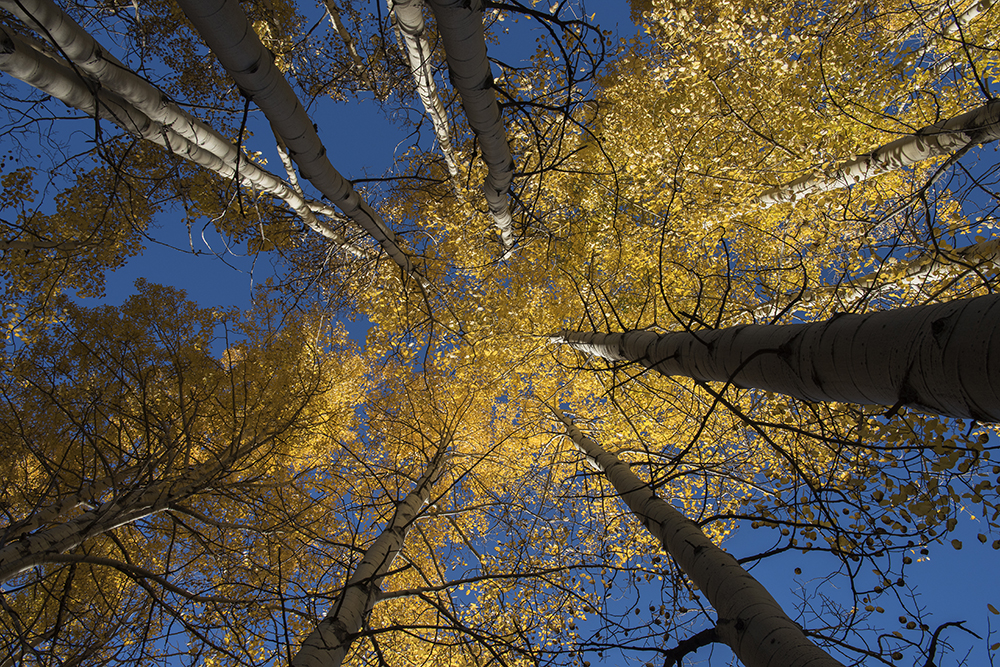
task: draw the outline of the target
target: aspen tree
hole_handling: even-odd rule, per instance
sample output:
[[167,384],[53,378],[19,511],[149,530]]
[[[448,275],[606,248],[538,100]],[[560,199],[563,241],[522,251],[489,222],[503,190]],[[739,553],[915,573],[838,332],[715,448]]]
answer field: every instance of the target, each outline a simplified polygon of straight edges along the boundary
[[421,0],[388,0],[389,9],[393,14],[395,25],[401,33],[414,82],[427,116],[431,122],[449,173],[452,179],[457,179],[459,175],[458,159],[452,145],[448,119],[436,85],[431,64],[431,47],[425,33]]
[[841,665],[809,640],[762,585],[737,563],[736,559],[709,540],[699,527],[661,499],[622,462],[580,431],[557,407],[552,407],[553,414],[563,423],[567,435],[595,469],[604,474],[622,499],[646,528],[656,537],[682,570],[703,593],[718,614],[716,631],[721,641],[727,644],[746,667],[813,666],[836,667]]
[[1000,239],[992,239],[961,247],[922,254],[912,259],[890,263],[869,274],[847,278],[839,285],[819,286],[802,290],[762,304],[752,310],[756,318],[772,318],[790,306],[801,304],[805,307],[821,300],[827,300],[846,309],[864,298],[876,298],[882,293],[914,286],[926,287],[961,273],[993,273],[1000,262]]
[[374,238],[379,245],[400,268],[405,278],[414,277],[422,287],[426,283],[407,254],[398,244],[396,235],[374,209],[369,206],[326,158],[326,150],[303,106],[275,64],[273,57],[254,32],[238,2],[231,0],[206,3],[183,0],[180,4],[211,50],[235,80],[243,92],[260,107],[288,148],[289,155],[298,166],[303,177]]
[[432,488],[445,472],[450,441],[442,441],[423,475],[418,479],[413,488],[396,506],[389,522],[365,553],[326,616],[306,638],[291,663],[292,667],[337,667],[343,663],[354,637],[362,628],[372,608],[380,598],[382,581],[391,570],[396,557],[402,549],[409,529],[431,497]]
[[508,251],[513,246],[514,234],[508,192],[513,178],[514,166],[501,114],[493,90],[493,78],[488,60],[482,21],[483,6],[479,0],[473,2],[429,0],[445,50],[452,83],[461,97],[464,111],[470,126],[475,134],[488,169],[488,173],[483,188],[492,218],[499,232],[504,250]]
[[[160,91],[115,61],[106,59],[100,46],[71,19],[48,0],[37,0],[21,6],[12,3],[8,9],[53,37],[56,45],[71,57],[72,65],[46,56],[40,49],[31,48],[24,38],[7,32],[3,32],[3,51],[0,55],[0,69],[77,109],[92,116],[113,122],[127,132],[137,135],[225,178],[236,178],[285,201],[315,231],[344,247],[345,239],[328,224],[316,220],[314,208],[328,216],[337,213],[324,205],[311,203],[286,183],[248,160],[243,160],[237,173],[237,150],[234,145],[202,122],[183,112]],[[74,64],[107,88],[94,91],[71,68]]]
[[757,200],[765,208],[780,202],[791,202],[815,192],[823,192],[849,186],[887,172],[913,166],[929,158],[952,154],[979,144],[984,144],[1000,139],[1000,101],[992,100],[981,107],[944,121],[925,127],[914,133],[895,140],[819,175],[810,174],[762,193]]
[[665,376],[682,375],[701,381],[717,381],[789,395],[808,401],[831,401],[911,407],[920,411],[984,421],[1000,421],[1000,396],[992,379],[1000,376],[1000,332],[995,320],[1000,314],[1000,297],[993,295],[964,300],[860,315],[843,314],[821,323],[776,325],[744,325],[723,329],[657,334],[648,330],[608,334],[562,331],[551,340],[610,361],[634,361]]

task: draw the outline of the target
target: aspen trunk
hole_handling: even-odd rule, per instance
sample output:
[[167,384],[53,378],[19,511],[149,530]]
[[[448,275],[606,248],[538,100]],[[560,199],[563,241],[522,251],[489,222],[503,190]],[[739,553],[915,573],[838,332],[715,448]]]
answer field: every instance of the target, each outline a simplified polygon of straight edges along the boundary
[[[984,271],[995,270],[1000,263],[1000,238],[958,248],[922,255],[912,260],[889,266],[874,273],[836,285],[823,286],[790,293],[774,300],[757,306],[752,312],[756,318],[772,318],[793,303],[810,304],[824,298],[834,301],[839,305],[848,306],[864,298],[875,296],[900,286],[911,286],[929,282],[935,282],[953,276],[959,271]],[[883,285],[876,286],[880,280],[887,282]]]
[[344,43],[346,47],[355,69],[359,77],[367,88],[378,98],[379,94],[368,72],[364,62],[358,52],[353,38],[343,22],[338,9],[332,0],[323,0],[331,23]]
[[551,410],[564,424],[568,436],[594,467],[603,472],[626,504],[647,529],[658,539],[677,565],[703,593],[718,615],[716,630],[720,640],[727,644],[746,667],[843,667],[840,663],[810,641],[763,586],[738,564],[735,558],[716,546],[698,526],[661,499],[622,462],[580,431],[557,407]]
[[645,331],[606,334],[562,331],[552,340],[612,361],[633,361],[667,376],[686,376],[702,381],[731,382],[740,387],[752,387],[816,402],[829,401],[911,407],[920,411],[988,422],[1000,421],[1000,294],[938,304],[858,315],[842,314],[820,323],[781,325],[744,325],[723,329],[661,334]]
[[[922,47],[913,52],[911,56],[918,62],[931,51],[934,37],[939,37],[946,41],[960,38],[961,32],[970,24],[991,8],[996,0],[978,0],[961,13],[956,15],[952,6],[947,6],[938,13],[937,19],[942,25],[940,32],[932,35]],[[956,64],[953,56],[948,56],[930,70],[937,74],[942,74]]]
[[923,128],[912,134],[904,136],[845,163],[839,167],[825,173],[806,175],[781,186],[766,191],[758,197],[757,203],[766,208],[781,202],[793,202],[812,193],[829,191],[850,186],[883,173],[911,166],[932,157],[951,154],[971,145],[986,143],[1000,138],[1000,100],[992,100],[983,106],[953,118]]
[[22,520],[11,524],[4,532],[0,544],[5,544],[15,538],[20,539],[47,524],[54,523],[63,515],[95,498],[99,497],[108,491],[124,484],[127,479],[138,472],[139,468],[128,468],[108,477],[103,478],[85,486],[80,491],[67,495],[61,496],[44,508],[38,508]]
[[396,236],[377,212],[364,202],[352,186],[332,165],[314,126],[297,96],[275,65],[273,56],[258,38],[237,0],[178,0],[180,6],[213,53],[237,83],[243,93],[262,110],[276,132],[286,144],[290,156],[299,168],[302,177],[309,181],[326,197],[369,234],[400,268],[405,276],[416,278],[423,287],[427,282],[416,270],[408,255],[399,246]]
[[388,525],[367,550],[327,615],[306,638],[291,663],[292,667],[340,667],[355,637],[360,630],[381,593],[381,583],[391,570],[394,559],[403,548],[408,529],[430,497],[431,489],[443,474],[448,442],[444,441],[426,471],[402,501],[396,506],[394,514]]
[[484,185],[484,192],[494,223],[499,231],[504,249],[509,251],[514,240],[508,193],[513,177],[514,166],[501,115],[493,90],[493,79],[487,55],[482,17],[483,6],[481,0],[430,0],[444,47],[453,86],[459,93],[468,122],[477,138],[488,172]]
[[190,496],[206,486],[222,469],[221,463],[204,464],[177,480],[157,482],[147,487],[135,490],[103,503],[96,508],[53,527],[22,536],[15,542],[0,548],[0,584],[32,568],[49,562],[47,555],[61,554],[76,548],[88,539],[161,512],[172,504]]
[[426,36],[420,0],[388,0],[389,8],[393,15],[402,38],[417,92],[431,122],[449,173],[452,179],[457,179],[460,174],[456,157],[451,142],[448,119],[435,82],[430,61],[432,50]]
[[[209,128],[208,134],[197,128],[199,122],[189,117],[187,121],[164,112],[158,115],[168,118],[168,124],[159,123],[114,92],[115,78],[104,88],[104,82],[94,90],[67,65],[42,53],[23,38],[0,28],[0,70],[91,116],[114,123],[127,132],[163,147],[172,153],[228,179],[236,178],[237,148]],[[347,245],[341,234],[315,218],[312,205],[285,182],[246,159],[240,162],[239,176],[241,182],[283,200],[315,231],[343,247]],[[40,6],[39,15],[52,19],[56,35],[61,35],[73,49],[80,51],[80,45],[87,40],[81,34],[70,31],[59,15],[45,14]],[[142,106],[163,110],[160,101],[163,95],[156,90],[156,102],[146,99]],[[132,90],[136,99],[143,99],[138,85],[133,89],[123,85],[126,90]],[[198,142],[190,141],[172,128],[179,128]],[[100,53],[100,47],[91,40],[94,51]],[[107,70],[122,73],[112,66]],[[331,208],[328,213],[337,214]]]

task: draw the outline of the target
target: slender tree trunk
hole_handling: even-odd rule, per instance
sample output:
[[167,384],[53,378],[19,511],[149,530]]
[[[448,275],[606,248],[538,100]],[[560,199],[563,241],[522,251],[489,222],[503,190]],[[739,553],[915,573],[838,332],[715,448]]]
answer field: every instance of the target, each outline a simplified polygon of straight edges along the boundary
[[99,497],[108,491],[125,484],[126,480],[138,472],[140,468],[128,468],[110,476],[103,478],[85,486],[78,492],[61,496],[45,507],[37,508],[23,520],[13,523],[4,531],[0,544],[5,544],[15,538],[20,539],[33,532],[45,525],[53,523],[66,513]]
[[1000,421],[1000,294],[938,304],[858,315],[842,314],[820,323],[781,325],[744,325],[723,329],[660,334],[643,330],[608,334],[562,331],[552,340],[612,361],[634,361],[665,376],[687,376],[702,381],[731,382],[740,387],[752,387],[813,401],[831,401],[911,407],[920,411],[988,422]]
[[811,174],[801,177],[786,184],[766,191],[758,197],[757,203],[766,208],[781,202],[793,202],[812,193],[829,191],[846,187],[887,172],[911,166],[932,157],[951,154],[968,146],[990,142],[1000,138],[1000,100],[992,100],[983,106],[958,116],[923,128],[912,134],[904,136],[845,163],[835,169],[817,175]]
[[[906,262],[888,266],[873,273],[836,285],[822,286],[790,293],[756,307],[752,312],[756,318],[772,318],[792,303],[807,305],[824,298],[835,300],[838,305],[848,306],[864,298],[878,295],[896,287],[917,285],[929,282],[935,282],[955,275],[956,271],[978,271],[994,269],[1000,264],[1000,240],[994,239],[954,249],[925,254]],[[877,287],[879,281],[886,283]]]
[[[128,79],[116,67],[110,66],[106,70],[120,74],[107,85],[101,80],[99,85],[89,84],[66,64],[44,54],[25,39],[0,27],[0,70],[91,116],[111,122],[128,132],[165,148],[172,153],[228,179],[236,178],[236,147],[209,128],[207,134],[196,128],[207,126],[181,112],[182,117],[173,117],[160,102],[165,97],[156,90],[156,102],[146,98],[143,106],[160,110],[160,116],[170,120],[167,125],[157,122],[115,92],[114,87],[120,78]],[[342,236],[328,225],[317,221],[313,212],[315,207],[285,182],[244,158],[239,167],[239,180],[246,186],[255,188],[283,200],[315,231],[343,247],[346,243]],[[59,15],[47,14],[40,8],[39,13],[53,21],[56,35],[62,35],[76,51],[85,40],[85,33],[72,33]],[[133,92],[133,97],[143,100],[138,83],[133,89],[126,85],[122,87]],[[199,142],[191,142],[172,128],[182,128]],[[333,209],[322,207],[324,213],[337,215]],[[101,48],[90,39],[96,54]]]
[[453,86],[459,93],[467,119],[478,141],[488,172],[484,185],[484,192],[494,223],[499,230],[504,250],[510,250],[514,240],[508,193],[513,177],[514,166],[501,115],[493,89],[493,79],[487,55],[482,17],[482,0],[430,0],[444,47]]
[[718,615],[716,630],[720,640],[727,644],[746,667],[843,667],[840,663],[810,641],[763,586],[738,564],[735,558],[715,545],[698,526],[661,499],[622,462],[580,431],[557,407],[550,408],[565,426],[568,436],[595,468],[603,472],[626,504],[709,601]]
[[262,110],[274,129],[285,143],[302,176],[309,181],[326,197],[374,238],[379,245],[401,269],[405,277],[414,277],[423,287],[427,282],[417,271],[410,258],[399,246],[396,235],[331,164],[316,129],[298,98],[274,63],[273,56],[258,38],[237,0],[177,0],[180,6],[214,54],[233,78],[243,93]]
[[430,60],[432,51],[425,34],[421,0],[388,0],[389,8],[392,13],[403,40],[403,45],[407,55],[417,92],[431,122],[449,173],[452,179],[457,179],[460,174],[456,157],[451,142],[448,119],[435,82]]
[[[945,7],[939,11],[935,20],[941,24],[940,32],[935,32],[926,41],[924,45],[910,55],[918,62],[931,51],[936,37],[946,41],[961,39],[961,34],[967,27],[995,4],[995,0],[978,0],[960,14],[955,14],[954,9],[949,3],[944,3]],[[937,75],[941,75],[955,65],[955,57],[949,55],[931,69]]]
[[292,667],[340,667],[353,641],[381,594],[381,582],[391,570],[395,558],[403,547],[408,529],[430,497],[432,487],[440,478],[444,470],[449,441],[444,439],[425,473],[405,498],[399,503],[389,524],[370,546],[327,615],[307,637],[291,663]]
[[369,74],[364,62],[358,52],[353,38],[343,22],[339,11],[333,0],[323,0],[326,9],[331,23],[344,43],[356,71],[363,84],[377,97],[381,98]]
[[32,568],[49,562],[48,556],[64,553],[80,546],[88,539],[161,512],[172,504],[189,497],[207,486],[224,468],[221,462],[203,464],[176,480],[155,482],[144,488],[137,489],[121,495],[58,525],[22,536],[17,541],[0,548],[0,582],[4,582]]

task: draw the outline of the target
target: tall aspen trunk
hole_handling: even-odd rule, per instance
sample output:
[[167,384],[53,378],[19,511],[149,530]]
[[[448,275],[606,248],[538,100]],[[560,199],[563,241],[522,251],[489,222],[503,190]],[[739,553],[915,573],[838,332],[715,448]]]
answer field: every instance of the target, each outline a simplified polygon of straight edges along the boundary
[[451,141],[448,119],[435,82],[430,60],[432,51],[425,34],[421,0],[388,0],[389,9],[393,14],[397,28],[401,34],[416,89],[432,125],[449,173],[452,179],[457,179],[460,174],[456,157]]
[[177,480],[156,482],[116,497],[103,503],[96,508],[55,526],[20,536],[16,541],[0,548],[0,583],[33,568],[49,562],[47,556],[65,553],[80,546],[88,539],[161,512],[172,504],[189,497],[209,484],[223,469],[221,461],[210,464],[203,464]]
[[806,175],[781,186],[766,191],[757,198],[757,203],[766,208],[778,203],[795,201],[810,194],[835,190],[849,186],[887,172],[911,166],[931,157],[949,155],[972,145],[986,143],[1000,138],[1000,100],[992,100],[983,106],[958,116],[923,128],[914,133],[901,137],[866,154],[844,163],[837,168],[824,173]]
[[1000,421],[1000,295],[989,295],[945,303],[864,314],[841,314],[821,323],[776,325],[743,325],[722,329],[660,334],[644,331],[606,334],[562,331],[551,339],[611,361],[634,361],[665,376],[686,376],[702,381],[731,382],[737,386],[757,388],[816,402],[829,401],[911,407],[920,411],[989,422]]
[[807,305],[825,299],[846,307],[864,298],[876,296],[898,287],[919,285],[924,283],[935,282],[954,276],[959,272],[980,271],[995,271],[1000,262],[1000,238],[949,250],[943,250],[919,256],[911,260],[887,266],[873,273],[835,285],[820,286],[790,293],[758,306],[753,310],[754,317],[771,319],[791,304]]
[[[963,12],[956,14],[953,7],[948,2],[935,19],[941,24],[940,32],[932,34],[923,47],[919,48],[909,55],[918,62],[930,52],[936,38],[946,41],[961,39],[961,32],[995,4],[995,0],[976,0]],[[944,73],[956,64],[954,56],[947,56],[930,70],[937,74]]]
[[423,287],[428,284],[399,245],[396,235],[386,224],[380,215],[363,200],[353,187],[331,164],[316,129],[298,98],[274,63],[274,57],[257,36],[237,0],[179,0],[178,4],[214,54],[236,82],[242,92],[262,110],[274,129],[285,143],[303,178],[309,181],[326,197],[369,234],[400,268],[404,276],[415,278]]
[[706,597],[718,615],[716,629],[719,639],[729,646],[746,667],[843,667],[840,663],[810,641],[763,586],[738,564],[735,558],[715,545],[698,526],[661,499],[622,462],[580,431],[556,406],[550,408],[565,426],[567,435],[595,468],[603,472],[621,498],[653,536],[657,538],[674,561]]
[[445,50],[452,84],[460,96],[467,119],[478,141],[488,172],[484,185],[484,192],[494,223],[499,231],[504,251],[513,247],[514,236],[508,193],[513,177],[514,165],[501,115],[493,89],[493,78],[488,60],[482,18],[483,6],[481,0],[429,0]]
[[[77,53],[94,72],[116,74],[107,81],[95,79],[100,85],[89,85],[68,64],[47,56],[23,38],[0,28],[0,70],[93,117],[114,123],[130,134],[143,138],[164,148],[173,154],[229,179],[236,178],[237,148],[216,132],[178,109],[179,115],[170,113],[171,104],[164,104],[165,95],[130,72],[126,74],[112,62],[103,60],[101,48],[81,30],[73,31],[67,22],[72,20],[54,6],[47,12],[42,0],[36,0],[38,16],[52,21],[54,36],[62,38],[71,51]],[[315,231],[343,247],[347,247],[343,235],[315,218],[314,210],[333,216],[338,214],[331,208],[314,206],[286,183],[248,160],[241,160],[238,176],[242,184],[284,200]],[[141,107],[166,120],[166,124],[154,120],[142,110],[115,92],[118,87],[139,102]],[[108,67],[95,67],[94,62],[112,63]],[[33,21],[37,27],[43,25],[40,18]],[[73,64],[86,72],[88,68]],[[63,47],[63,42],[57,41],[56,46]],[[0,6],[8,0],[0,0]]]
[[340,667],[353,641],[381,594],[381,583],[392,568],[392,564],[404,545],[408,529],[430,497],[431,489],[443,474],[449,441],[444,439],[426,472],[397,506],[389,523],[367,550],[327,615],[306,638],[291,663],[292,667]]

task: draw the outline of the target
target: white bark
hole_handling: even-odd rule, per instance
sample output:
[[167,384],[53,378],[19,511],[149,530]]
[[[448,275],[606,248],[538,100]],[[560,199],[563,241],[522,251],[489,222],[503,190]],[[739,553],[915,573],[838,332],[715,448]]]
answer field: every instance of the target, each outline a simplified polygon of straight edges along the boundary
[[[864,298],[872,298],[902,286],[915,286],[946,279],[955,276],[957,272],[980,271],[995,271],[1000,262],[1000,239],[977,243],[959,248],[922,255],[914,259],[900,264],[890,265],[871,274],[836,285],[823,286],[787,294],[780,298],[757,306],[752,312],[756,318],[772,318],[792,303],[807,306],[825,298],[834,301],[843,309]],[[877,285],[882,280],[885,285]]]
[[504,250],[512,248],[514,238],[508,193],[513,177],[514,166],[501,115],[493,90],[493,79],[487,55],[482,17],[482,0],[430,0],[444,47],[453,86],[459,93],[468,122],[477,138],[488,172],[484,185],[484,192],[494,223],[499,231]]
[[605,359],[636,362],[666,376],[686,376],[702,381],[731,382],[740,387],[752,387],[816,402],[832,401],[893,406],[904,405],[921,411],[988,422],[1000,421],[1000,294],[939,304],[859,315],[843,314],[821,323],[781,325],[744,325],[723,329],[661,334],[645,331],[604,334],[563,331],[552,339]]
[[15,537],[19,539],[29,534],[47,524],[53,523],[65,514],[78,507],[85,506],[95,498],[99,498],[106,492],[121,485],[139,470],[138,468],[128,468],[108,477],[103,478],[85,486],[78,492],[61,496],[44,508],[38,508],[22,520],[10,525],[4,532],[2,543],[6,543]]
[[332,0],[323,0],[326,9],[331,23],[346,46],[348,53],[354,65],[356,72],[366,87],[378,96],[375,86],[369,74],[364,62],[357,51],[354,40],[344,24],[338,9]]
[[50,562],[47,557],[56,554],[62,554],[80,546],[85,540],[153,515],[166,509],[173,503],[188,497],[206,486],[222,469],[221,463],[203,464],[176,480],[156,482],[144,488],[136,489],[105,502],[96,508],[55,526],[22,536],[15,542],[0,548],[0,584],[34,567]]
[[427,282],[416,270],[408,255],[400,248],[395,234],[332,165],[326,155],[326,150],[300,101],[274,63],[273,57],[257,36],[237,0],[178,0],[180,6],[214,54],[233,78],[243,93],[262,110],[274,129],[284,141],[303,178],[309,181],[329,200],[373,237],[378,244],[403,271],[404,276],[416,278],[423,286]]
[[[924,46],[918,49],[912,54],[918,64],[920,59],[930,52],[933,44],[932,37],[939,37],[945,40],[961,39],[961,34],[967,27],[995,4],[995,0],[978,0],[960,14],[955,15],[952,7],[948,6],[941,10],[936,18],[942,25],[939,31],[929,39]],[[931,69],[936,74],[942,74],[956,64],[953,56],[948,56]]]
[[847,187],[881,174],[914,165],[931,157],[948,155],[972,145],[986,143],[1000,138],[1000,100],[992,100],[981,107],[947,120],[925,127],[914,133],[904,136],[845,163],[839,167],[824,173],[806,175],[781,186],[767,190],[758,197],[757,203],[766,208],[778,203],[795,201],[810,194],[829,191]]
[[716,630],[721,641],[727,644],[746,667],[843,667],[840,663],[810,641],[763,586],[738,564],[735,558],[715,545],[698,526],[661,499],[622,462],[580,431],[557,407],[553,411],[565,426],[568,436],[594,467],[603,472],[623,500],[647,529],[657,538],[679,567],[706,597],[718,615]]
[[454,179],[459,178],[460,173],[451,140],[448,119],[436,85],[430,61],[432,51],[425,34],[421,0],[388,0],[389,9],[393,14],[396,26],[401,34],[417,92],[431,122],[450,175]]
[[[200,122],[181,112],[188,120],[168,114],[158,100],[165,99],[154,87],[157,103],[145,98],[143,107],[158,109],[161,117],[167,117],[171,124],[165,125],[151,119],[146,113],[124,99],[114,91],[113,85],[117,79],[107,84],[102,80],[98,86],[81,78],[67,64],[44,54],[24,38],[0,27],[0,70],[89,115],[112,122],[131,134],[141,137],[165,148],[174,154],[228,179],[236,177],[237,148],[209,128],[208,136],[195,128]],[[317,220],[313,214],[313,206],[285,182],[245,159],[240,162],[239,178],[242,183],[283,200],[316,232],[344,247],[346,243],[342,235],[328,225]],[[55,34],[62,35],[70,42],[69,47],[78,51],[85,39],[78,34],[70,34],[64,22],[59,25],[59,15],[43,14],[54,21]],[[176,126],[206,146],[200,146],[175,131]],[[134,88],[125,87],[137,99],[143,99]],[[108,70],[122,75],[121,71],[109,65]],[[92,46],[96,53],[101,51],[95,41]],[[209,148],[225,154],[221,156]],[[334,210],[328,209],[329,213],[336,215]]]
[[443,443],[429,465],[427,472],[418,480],[413,489],[397,506],[389,524],[370,546],[327,615],[307,637],[291,663],[291,667],[340,667],[353,641],[381,594],[381,583],[391,570],[393,562],[403,547],[408,529],[430,498],[431,490],[443,473],[448,443]]

